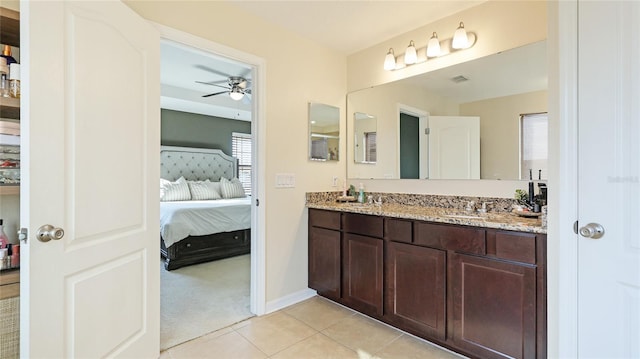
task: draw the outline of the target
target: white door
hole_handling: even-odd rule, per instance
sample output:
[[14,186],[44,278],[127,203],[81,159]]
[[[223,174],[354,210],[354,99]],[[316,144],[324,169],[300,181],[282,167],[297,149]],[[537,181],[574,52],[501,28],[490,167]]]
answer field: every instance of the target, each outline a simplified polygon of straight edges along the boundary
[[640,89],[640,1],[606,1],[602,2],[580,1],[578,9],[578,117],[579,139],[578,184],[578,220],[581,227],[593,222],[603,225],[605,233],[599,240],[578,236],[578,358],[640,358],[640,239],[638,223],[640,216]]
[[480,117],[444,116],[429,116],[428,120],[429,126],[429,179],[480,179]]
[[[136,358],[157,357],[159,353],[159,183],[159,33],[119,1],[81,2],[39,2],[21,2],[21,55],[23,66],[22,130],[24,175],[21,190],[21,223],[30,230],[21,272],[21,356],[30,358],[95,357],[118,356]],[[36,230],[45,223],[64,229],[64,238],[44,243],[36,239]]]

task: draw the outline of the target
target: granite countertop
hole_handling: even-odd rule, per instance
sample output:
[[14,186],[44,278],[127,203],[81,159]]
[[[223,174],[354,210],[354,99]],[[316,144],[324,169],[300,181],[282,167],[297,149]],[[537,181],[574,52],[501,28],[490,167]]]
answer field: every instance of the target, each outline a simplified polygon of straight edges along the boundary
[[479,213],[453,208],[447,208],[424,206],[406,205],[394,203],[385,203],[381,205],[353,203],[354,202],[344,203],[328,201],[318,201],[314,202],[307,202],[307,207],[312,208],[381,216],[397,218],[420,220],[434,222],[481,227],[535,233],[546,234],[546,227],[543,227],[540,217],[531,218],[518,216],[517,214],[506,212],[497,212]]

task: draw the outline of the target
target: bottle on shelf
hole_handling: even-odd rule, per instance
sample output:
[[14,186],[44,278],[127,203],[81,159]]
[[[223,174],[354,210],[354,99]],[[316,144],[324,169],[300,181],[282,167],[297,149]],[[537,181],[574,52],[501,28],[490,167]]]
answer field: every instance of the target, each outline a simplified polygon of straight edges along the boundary
[[8,247],[9,241],[7,236],[3,228],[3,219],[0,219],[0,249],[3,249]]
[[6,59],[6,64],[7,66],[13,63],[17,63],[17,61],[12,57],[11,50],[11,46],[7,45],[4,45],[4,46],[1,57]]
[[9,97],[9,68],[7,65],[7,61],[4,57],[0,57],[0,97]]
[[20,65],[17,63],[13,63],[9,65],[9,93],[10,97],[16,98],[20,98]]

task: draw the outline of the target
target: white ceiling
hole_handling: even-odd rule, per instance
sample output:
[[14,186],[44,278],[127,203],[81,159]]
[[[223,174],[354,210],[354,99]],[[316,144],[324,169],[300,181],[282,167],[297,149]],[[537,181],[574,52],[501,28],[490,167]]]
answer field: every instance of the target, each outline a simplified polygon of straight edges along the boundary
[[[308,1],[304,0],[290,1],[254,1],[226,0],[230,3],[266,21],[347,54],[351,54],[439,19],[479,4],[485,1],[437,1],[433,0],[413,1]],[[249,66],[165,40],[161,45],[161,63],[162,107],[181,111],[250,121],[251,117],[251,105],[247,98],[240,101],[231,100],[227,94],[203,98],[202,95],[224,90],[218,87],[196,83],[196,81],[225,81],[228,76],[242,76],[251,80],[251,70]],[[454,85],[448,78],[459,75],[464,75],[477,84],[491,74],[483,68],[482,62],[471,61],[466,68],[454,67],[455,74],[444,71],[425,75],[430,90],[461,97],[460,101],[478,98],[482,93],[471,93],[471,82]],[[498,81],[508,83],[512,86],[529,83],[530,79],[536,83],[524,87],[539,88],[541,70],[546,74],[546,66],[533,66],[546,64],[545,59],[537,60],[531,59],[527,69],[516,68],[514,64],[523,62],[509,60],[505,58],[502,65],[512,71]],[[531,52],[519,56],[534,56]],[[466,92],[460,91],[467,88]]]

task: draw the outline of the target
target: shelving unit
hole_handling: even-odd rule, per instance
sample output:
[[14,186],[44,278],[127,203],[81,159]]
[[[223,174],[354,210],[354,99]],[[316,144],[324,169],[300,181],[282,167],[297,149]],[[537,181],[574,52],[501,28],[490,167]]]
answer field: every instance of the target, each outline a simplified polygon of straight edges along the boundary
[[[20,19],[19,12],[12,10],[0,7],[0,43],[16,47],[20,47]],[[0,97],[0,118],[20,120],[20,99],[14,98],[8,98]],[[17,195],[20,191],[19,185],[2,185],[0,188],[0,195]]]

